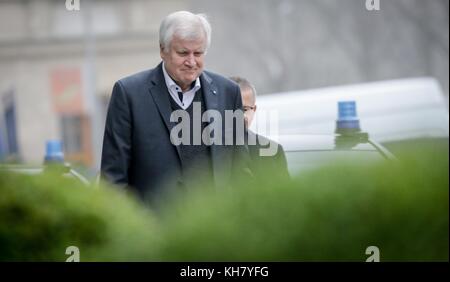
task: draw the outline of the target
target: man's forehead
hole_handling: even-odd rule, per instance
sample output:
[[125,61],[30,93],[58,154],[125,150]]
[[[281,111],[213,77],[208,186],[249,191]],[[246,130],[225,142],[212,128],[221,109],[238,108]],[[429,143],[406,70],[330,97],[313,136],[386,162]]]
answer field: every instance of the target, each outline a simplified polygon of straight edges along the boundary
[[252,89],[247,87],[241,87],[241,96],[245,99],[252,99],[252,101],[254,97]]
[[176,34],[173,35],[171,43],[177,43],[181,45],[188,45],[197,44],[202,45],[206,43],[206,39],[205,36],[201,35],[199,35],[183,37]]
[[253,89],[251,87],[245,86],[240,86],[241,93],[250,94],[248,95],[253,95],[254,93],[253,94]]
[[203,45],[195,46],[188,46],[178,45],[174,45],[173,48],[177,51],[204,51],[204,49],[205,49]]

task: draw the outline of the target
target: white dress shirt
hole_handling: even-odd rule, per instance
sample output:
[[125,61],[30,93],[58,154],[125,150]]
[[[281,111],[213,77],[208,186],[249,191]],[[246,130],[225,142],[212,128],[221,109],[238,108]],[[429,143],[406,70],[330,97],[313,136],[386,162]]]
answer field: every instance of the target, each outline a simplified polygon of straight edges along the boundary
[[[167,88],[172,98],[181,108],[185,110],[186,109],[190,106],[194,98],[196,92],[201,88],[200,80],[198,77],[195,81],[194,87],[193,87],[189,90],[185,92],[182,92],[182,90],[180,86],[176,84],[166,71],[164,61],[163,63],[163,67],[162,67]],[[183,98],[181,100],[178,94],[178,93],[182,93],[181,97]]]

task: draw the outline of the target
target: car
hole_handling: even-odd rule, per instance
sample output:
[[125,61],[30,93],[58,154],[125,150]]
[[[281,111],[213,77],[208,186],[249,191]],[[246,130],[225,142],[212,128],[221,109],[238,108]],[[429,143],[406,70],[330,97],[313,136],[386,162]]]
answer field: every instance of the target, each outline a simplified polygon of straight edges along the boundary
[[317,168],[325,165],[345,162],[357,165],[371,164],[378,161],[395,161],[396,157],[387,149],[375,141],[370,139],[368,134],[357,134],[349,135],[333,134],[327,135],[323,134],[309,135],[303,134],[301,135],[288,135],[280,136],[278,141],[283,147],[285,152],[289,173],[294,175],[300,172]]
[[[41,166],[23,165],[13,164],[0,164],[0,172],[15,173],[30,175],[38,175],[44,173],[46,166],[43,165]],[[64,163],[61,168],[61,173],[62,177],[72,178],[87,186],[91,183],[81,174],[71,167],[70,163]]]
[[336,123],[335,131],[331,134],[295,134],[283,135],[273,138],[282,145],[286,155],[289,173],[293,175],[305,170],[317,168],[324,165],[340,163],[344,162],[359,165],[370,164],[376,161],[393,161],[397,159],[390,151],[376,141],[369,138],[369,133],[361,131],[359,120],[357,114],[355,101],[338,101],[338,116]]
[[[355,101],[358,107],[358,116],[363,130],[369,133],[371,138],[384,145],[386,144],[426,138],[449,139],[449,121],[448,100],[436,78],[420,77],[357,84],[333,86],[321,88],[275,93],[258,96],[254,121],[250,129],[257,133],[264,135],[264,127],[258,126],[264,123],[272,112],[277,114],[278,124],[278,133],[282,135],[295,134],[332,134],[336,127],[336,106],[339,101]],[[268,134],[277,135],[273,132]]]
[[29,175],[38,175],[44,173],[46,169],[52,168],[60,171],[62,177],[72,178],[75,179],[84,185],[88,186],[90,183],[82,174],[73,169],[70,163],[64,162],[64,155],[62,151],[62,143],[58,140],[48,140],[46,146],[46,153],[43,165],[34,165],[12,164],[0,164],[0,172],[13,173],[17,173]]

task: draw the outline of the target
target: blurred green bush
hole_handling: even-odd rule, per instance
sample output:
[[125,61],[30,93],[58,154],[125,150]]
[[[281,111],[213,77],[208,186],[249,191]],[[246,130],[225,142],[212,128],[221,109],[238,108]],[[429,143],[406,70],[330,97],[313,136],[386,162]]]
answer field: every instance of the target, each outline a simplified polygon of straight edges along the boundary
[[73,179],[63,178],[56,172],[49,172],[42,175],[34,176],[18,174],[0,174],[0,261],[65,261],[69,256],[65,254],[66,248],[70,246],[76,246],[80,249],[80,261],[116,261],[155,260],[155,248],[158,244],[159,231],[154,216],[147,210],[142,207],[128,195],[112,189],[86,187]]
[[234,190],[213,192],[201,189],[186,197],[179,199],[166,209],[164,231],[166,239],[162,254],[163,260],[217,261],[365,261],[368,256],[364,253],[368,246],[376,246],[380,249],[380,261],[413,261],[448,260],[448,155],[436,150],[426,151],[412,151],[404,154],[401,161],[376,164],[360,167],[349,164],[339,164],[296,176],[292,182],[273,180],[274,171],[266,171],[267,178],[260,181],[259,185],[249,186],[243,185]]
[[362,167],[349,164],[338,164],[297,175],[292,181],[276,179],[273,171],[267,171],[264,178],[256,182],[240,179],[238,186],[228,190],[216,190],[206,187],[194,188],[167,201],[156,214],[128,195],[113,188],[90,188],[50,173],[42,176],[27,176],[15,174],[0,174],[0,261],[66,261],[65,249],[72,245],[80,247],[81,261],[323,261],[366,261],[365,249],[369,246],[379,247],[381,261],[448,261],[448,154],[440,150],[416,151],[404,154],[399,162],[379,163]]

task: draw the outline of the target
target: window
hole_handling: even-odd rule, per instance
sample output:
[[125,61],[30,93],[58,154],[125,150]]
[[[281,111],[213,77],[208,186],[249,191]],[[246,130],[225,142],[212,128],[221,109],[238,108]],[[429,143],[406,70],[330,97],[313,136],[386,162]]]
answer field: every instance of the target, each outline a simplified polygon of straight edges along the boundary
[[91,123],[89,117],[81,114],[64,114],[60,116],[61,133],[63,144],[63,148],[65,156],[65,160],[72,163],[82,164],[88,166],[92,164],[92,160],[91,131]]
[[61,124],[63,144],[65,153],[70,154],[77,153],[81,152],[83,148],[82,143],[82,125],[81,116],[61,116]]
[[14,90],[9,90],[1,97],[1,101],[3,105],[3,114],[0,120],[2,123],[0,127],[1,132],[0,135],[1,140],[0,141],[0,157],[2,157],[1,155],[9,161],[15,161],[19,160],[19,149],[17,135],[17,131],[16,108]]

